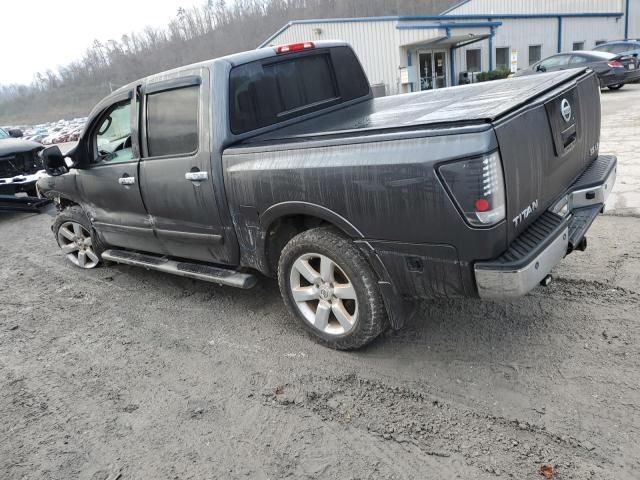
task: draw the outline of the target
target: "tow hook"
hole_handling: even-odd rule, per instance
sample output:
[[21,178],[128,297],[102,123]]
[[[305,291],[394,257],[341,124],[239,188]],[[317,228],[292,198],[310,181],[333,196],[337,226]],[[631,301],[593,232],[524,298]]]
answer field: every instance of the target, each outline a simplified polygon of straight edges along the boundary
[[553,278],[551,274],[547,274],[540,282],[540,286],[547,287],[552,283]]

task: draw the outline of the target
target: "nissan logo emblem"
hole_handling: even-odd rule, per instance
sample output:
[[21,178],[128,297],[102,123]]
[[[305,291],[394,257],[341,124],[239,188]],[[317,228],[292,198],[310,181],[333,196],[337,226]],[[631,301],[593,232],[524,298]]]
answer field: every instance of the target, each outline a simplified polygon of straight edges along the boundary
[[561,103],[561,112],[562,116],[566,122],[570,122],[572,115],[572,109],[570,104],[568,100],[567,99],[563,99]]

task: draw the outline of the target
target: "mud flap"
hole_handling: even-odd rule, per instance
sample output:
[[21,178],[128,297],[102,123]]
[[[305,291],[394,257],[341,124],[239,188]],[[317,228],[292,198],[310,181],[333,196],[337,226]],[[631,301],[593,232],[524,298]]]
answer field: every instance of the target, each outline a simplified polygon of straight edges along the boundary
[[408,318],[415,313],[415,309],[412,303],[406,301],[401,297],[398,294],[392,284],[388,282],[380,281],[378,283],[388,315],[389,320],[391,327],[395,330],[402,328]]

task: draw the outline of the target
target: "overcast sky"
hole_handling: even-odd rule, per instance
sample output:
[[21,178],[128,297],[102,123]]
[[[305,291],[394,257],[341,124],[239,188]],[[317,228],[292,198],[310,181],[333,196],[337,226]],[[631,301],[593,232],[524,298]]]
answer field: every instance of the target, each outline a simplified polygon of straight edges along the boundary
[[120,39],[123,34],[142,30],[146,25],[165,26],[180,6],[187,7],[203,4],[205,0],[7,0],[0,0],[0,84],[19,83],[31,83],[36,72],[56,68],[80,57],[96,38],[105,41],[109,39]]

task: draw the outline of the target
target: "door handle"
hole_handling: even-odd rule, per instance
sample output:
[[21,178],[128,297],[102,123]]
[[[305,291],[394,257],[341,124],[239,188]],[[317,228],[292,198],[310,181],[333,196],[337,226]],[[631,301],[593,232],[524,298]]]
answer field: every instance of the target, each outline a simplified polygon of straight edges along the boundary
[[185,175],[185,179],[191,181],[200,181],[207,180],[208,178],[208,172],[204,171],[194,171],[190,172],[186,172]]
[[121,185],[131,185],[135,184],[136,180],[136,178],[135,177],[127,176],[123,176],[118,179],[118,183]]

